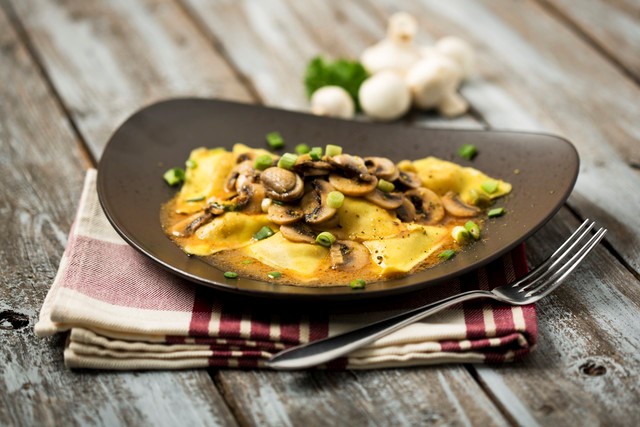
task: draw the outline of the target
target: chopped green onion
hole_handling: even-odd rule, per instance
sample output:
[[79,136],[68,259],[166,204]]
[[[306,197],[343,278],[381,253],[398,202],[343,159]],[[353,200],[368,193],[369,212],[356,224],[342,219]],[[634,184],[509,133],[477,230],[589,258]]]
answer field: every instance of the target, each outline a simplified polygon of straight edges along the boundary
[[303,144],[298,144],[295,148],[296,153],[300,155],[308,153],[312,150],[311,149],[309,146],[309,145],[302,143]]
[[310,150],[309,154],[312,160],[319,160],[321,159],[323,154],[323,150],[322,147],[314,147]]
[[468,160],[472,160],[476,155],[477,153],[477,149],[474,145],[468,144],[464,144],[459,148],[458,153],[460,156]]
[[241,263],[245,265],[251,264],[254,263],[254,260],[250,259],[246,259],[241,262]]
[[284,205],[284,202],[277,200],[273,199],[272,202],[272,203],[277,205],[282,206]]
[[273,272],[269,272],[267,276],[272,279],[278,279],[283,275],[280,272],[276,271],[271,271]]
[[176,167],[171,169],[170,169],[164,173],[163,177],[166,182],[171,186],[179,184],[184,182],[185,177],[185,173],[183,169]]
[[355,279],[350,282],[350,288],[353,289],[364,289],[366,285],[366,281],[362,279]]
[[487,193],[491,194],[496,192],[498,188],[498,182],[495,180],[487,180],[481,184],[481,188]]
[[344,194],[338,191],[332,191],[328,193],[326,201],[327,202],[327,206],[331,208],[336,209],[340,208],[343,204],[344,200]]
[[477,190],[478,189],[473,188],[469,190],[469,194],[471,201],[472,204],[476,206],[482,207],[486,207],[490,204],[491,200],[485,193]]
[[264,154],[257,157],[254,162],[254,168],[261,171],[266,169],[272,166],[273,164],[273,160],[271,156],[267,154]]
[[469,232],[474,239],[477,240],[480,238],[481,232],[479,227],[476,223],[472,221],[468,221],[465,225],[465,229]]
[[456,242],[461,243],[465,241],[470,237],[470,233],[469,232],[465,227],[461,226],[455,226],[452,230],[451,235]]
[[190,169],[193,169],[197,168],[198,163],[194,160],[188,159],[185,163],[186,167]]
[[284,147],[285,144],[283,139],[279,132],[272,132],[268,134],[267,133],[266,138],[267,142],[271,148],[271,149],[275,150]]
[[198,196],[200,197],[196,197],[189,199],[187,199],[186,202],[197,202],[205,200],[205,196]]
[[342,147],[337,145],[329,144],[327,144],[325,150],[325,154],[329,157],[331,157],[342,154]]
[[395,188],[395,185],[392,183],[383,179],[378,180],[377,188],[380,190],[386,193],[392,192]]
[[253,238],[257,240],[262,240],[271,236],[274,235],[274,231],[269,227],[267,226],[263,226],[260,230],[253,235]]
[[443,259],[448,260],[455,256],[456,253],[455,250],[449,249],[442,252],[438,255],[438,257]]
[[228,271],[224,273],[224,277],[230,279],[235,279],[239,277],[238,273],[230,271]]
[[277,165],[278,167],[286,169],[292,169],[296,162],[298,157],[296,154],[290,153],[284,153],[280,158]]
[[489,218],[492,218],[501,216],[505,214],[506,212],[504,208],[502,207],[498,208],[495,208],[490,210],[487,214]]
[[329,247],[334,243],[336,239],[334,235],[329,232],[324,231],[326,232],[321,232],[316,238],[316,242],[320,245],[325,247]]

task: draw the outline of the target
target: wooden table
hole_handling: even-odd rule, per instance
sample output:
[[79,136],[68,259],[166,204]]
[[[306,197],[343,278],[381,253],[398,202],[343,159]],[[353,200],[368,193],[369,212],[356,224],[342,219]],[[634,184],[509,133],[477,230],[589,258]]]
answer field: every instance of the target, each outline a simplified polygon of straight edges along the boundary
[[[0,255],[0,425],[317,425],[640,425],[640,4],[633,0],[582,0],[578,7],[571,0],[469,1],[181,0],[106,0],[92,1],[0,0]],[[592,218],[609,229],[606,240],[560,290],[538,304],[540,344],[526,361],[501,367],[454,365],[412,369],[370,371],[284,373],[264,371],[205,370],[174,372],[69,372],[62,363],[63,337],[40,340],[33,335],[33,324],[57,268],[78,201],[85,168],[94,167],[112,131],[132,112],[157,100],[178,96],[215,97],[301,110],[308,108],[300,80],[307,60],[318,53],[354,57],[384,34],[387,15],[399,8],[415,14],[421,24],[420,41],[426,43],[450,33],[471,41],[478,51],[479,77],[461,89],[472,105],[469,115],[450,121],[430,115],[412,115],[415,126],[530,130],[558,133],[576,144],[582,160],[579,179],[567,205],[528,242],[529,263],[536,265],[584,218]]]

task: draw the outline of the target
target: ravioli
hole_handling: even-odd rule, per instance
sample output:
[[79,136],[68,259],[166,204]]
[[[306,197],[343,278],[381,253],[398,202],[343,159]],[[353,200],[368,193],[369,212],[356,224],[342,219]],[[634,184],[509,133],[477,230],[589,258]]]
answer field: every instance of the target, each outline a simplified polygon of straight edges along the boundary
[[358,240],[358,241],[378,239],[394,236],[399,234],[406,229],[402,223],[393,215],[387,210],[379,207],[365,200],[349,197],[345,197],[343,205],[338,209],[339,227],[330,230],[340,239]]
[[448,235],[448,228],[435,226],[424,226],[413,224],[408,224],[409,232],[399,237],[396,237],[362,242],[365,246],[370,251],[372,262],[380,267],[382,276],[390,276],[403,273],[407,273],[423,261],[442,246],[443,242]]
[[248,215],[236,212],[227,212],[199,228],[195,233],[198,239],[196,244],[191,239],[184,247],[185,252],[194,255],[204,256],[213,254],[220,251],[239,248],[247,245],[253,242],[253,235],[257,232],[264,226],[269,226],[275,228],[275,225],[268,220],[266,215]]
[[318,269],[328,254],[328,249],[318,245],[314,245],[306,243],[298,243],[289,241],[279,232],[270,237],[259,241],[243,249],[247,255],[265,264],[277,269],[289,270],[309,279],[313,279]]
[[508,194],[512,188],[510,184],[502,180],[495,180],[498,184],[497,190],[492,193],[488,193],[482,190],[481,186],[484,182],[493,179],[476,169],[469,167],[463,167],[457,164],[439,159],[434,157],[429,157],[412,162],[416,171],[422,181],[423,185],[441,196],[450,191],[460,194],[461,199],[467,203],[473,202],[472,191],[479,191],[486,195],[489,199],[494,199]]

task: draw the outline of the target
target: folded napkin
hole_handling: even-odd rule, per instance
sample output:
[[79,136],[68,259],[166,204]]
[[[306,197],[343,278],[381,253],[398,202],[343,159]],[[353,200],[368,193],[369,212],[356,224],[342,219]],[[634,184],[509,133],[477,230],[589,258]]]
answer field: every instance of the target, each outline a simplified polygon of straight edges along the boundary
[[[165,271],[125,243],[109,224],[100,207],[95,187],[96,171],[91,169],[87,174],[77,216],[53,284],[44,302],[35,331],[41,337],[70,330],[64,354],[65,365],[72,368],[121,369],[178,369],[216,366],[246,368],[264,367],[264,363],[272,354],[291,346],[319,339],[363,325],[406,309],[474,288],[491,289],[526,273],[524,248],[520,247],[490,265],[452,281],[410,295],[371,301],[355,302],[350,306],[302,308],[265,300],[257,302],[220,292],[188,282]],[[480,300],[454,307],[389,335],[369,346],[329,364],[329,368],[365,369],[408,366],[452,362],[503,362],[520,358],[529,352],[536,342],[538,331],[534,306],[516,307]]]

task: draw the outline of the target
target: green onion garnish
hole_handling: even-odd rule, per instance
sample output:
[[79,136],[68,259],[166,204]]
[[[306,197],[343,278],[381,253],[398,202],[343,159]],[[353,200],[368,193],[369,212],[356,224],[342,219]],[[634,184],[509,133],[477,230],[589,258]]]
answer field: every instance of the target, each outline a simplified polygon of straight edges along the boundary
[[392,192],[395,188],[394,184],[390,182],[383,179],[378,180],[377,188],[380,190],[386,193]]
[[261,171],[266,169],[272,166],[273,164],[273,160],[271,156],[267,154],[264,154],[257,157],[254,162],[254,168]]
[[312,160],[319,160],[321,159],[323,154],[323,150],[322,147],[314,147],[310,150],[309,154]]
[[468,239],[470,235],[469,231],[464,227],[460,226],[455,226],[452,230],[451,235],[456,242],[461,243]]
[[241,263],[245,265],[251,264],[254,263],[254,260],[250,259],[246,259],[241,262]]
[[298,157],[296,154],[290,153],[284,153],[280,158],[277,164],[278,167],[286,169],[292,169],[296,162]]
[[316,242],[320,245],[325,247],[329,247],[334,243],[336,239],[334,235],[329,232],[324,231],[326,232],[321,232],[316,238]]
[[344,194],[338,191],[332,191],[328,193],[326,201],[327,201],[327,206],[331,208],[336,209],[340,208],[343,204],[344,200]]
[[355,279],[350,282],[350,288],[353,289],[364,289],[366,285],[366,281],[365,281],[362,279]]
[[480,234],[481,234],[479,226],[474,222],[473,221],[469,221],[464,225],[465,229],[469,232],[472,237],[477,240],[480,238]]
[[224,277],[230,279],[235,279],[239,277],[238,273],[230,271],[228,271],[224,273]]
[[275,150],[284,147],[285,144],[283,139],[279,132],[272,132],[268,134],[267,133],[266,138],[267,142],[271,148],[271,149]]
[[451,259],[457,253],[453,250],[451,248],[440,253],[438,256],[440,258],[447,260]]
[[267,276],[272,279],[278,279],[283,275],[280,272],[276,271],[271,271],[273,272],[269,272]]
[[487,180],[481,184],[481,188],[487,193],[491,194],[497,191],[498,187],[498,182],[494,180]]
[[185,177],[185,173],[183,169],[176,167],[171,169],[170,169],[164,173],[163,177],[166,182],[171,186],[179,184],[184,182]]
[[477,149],[474,145],[468,144],[464,144],[459,148],[458,153],[460,156],[468,160],[472,160],[476,155],[477,153]]
[[504,208],[502,207],[498,208],[495,208],[490,210],[487,214],[489,218],[492,218],[501,216],[505,214],[506,212]]
[[195,169],[197,166],[197,162],[194,160],[188,159],[185,163],[186,167],[190,169]]
[[262,240],[271,236],[274,235],[274,231],[269,227],[267,226],[263,226],[260,230],[253,235],[253,238],[257,240]]
[[205,200],[205,196],[198,196],[200,197],[196,197],[189,199],[187,199],[186,202],[197,202]]
[[309,145],[302,143],[303,144],[298,144],[295,148],[296,153],[300,155],[308,153],[312,150],[311,149],[309,146]]
[[329,157],[331,157],[342,154],[342,147],[337,145],[329,144],[327,144],[325,150],[325,154]]

